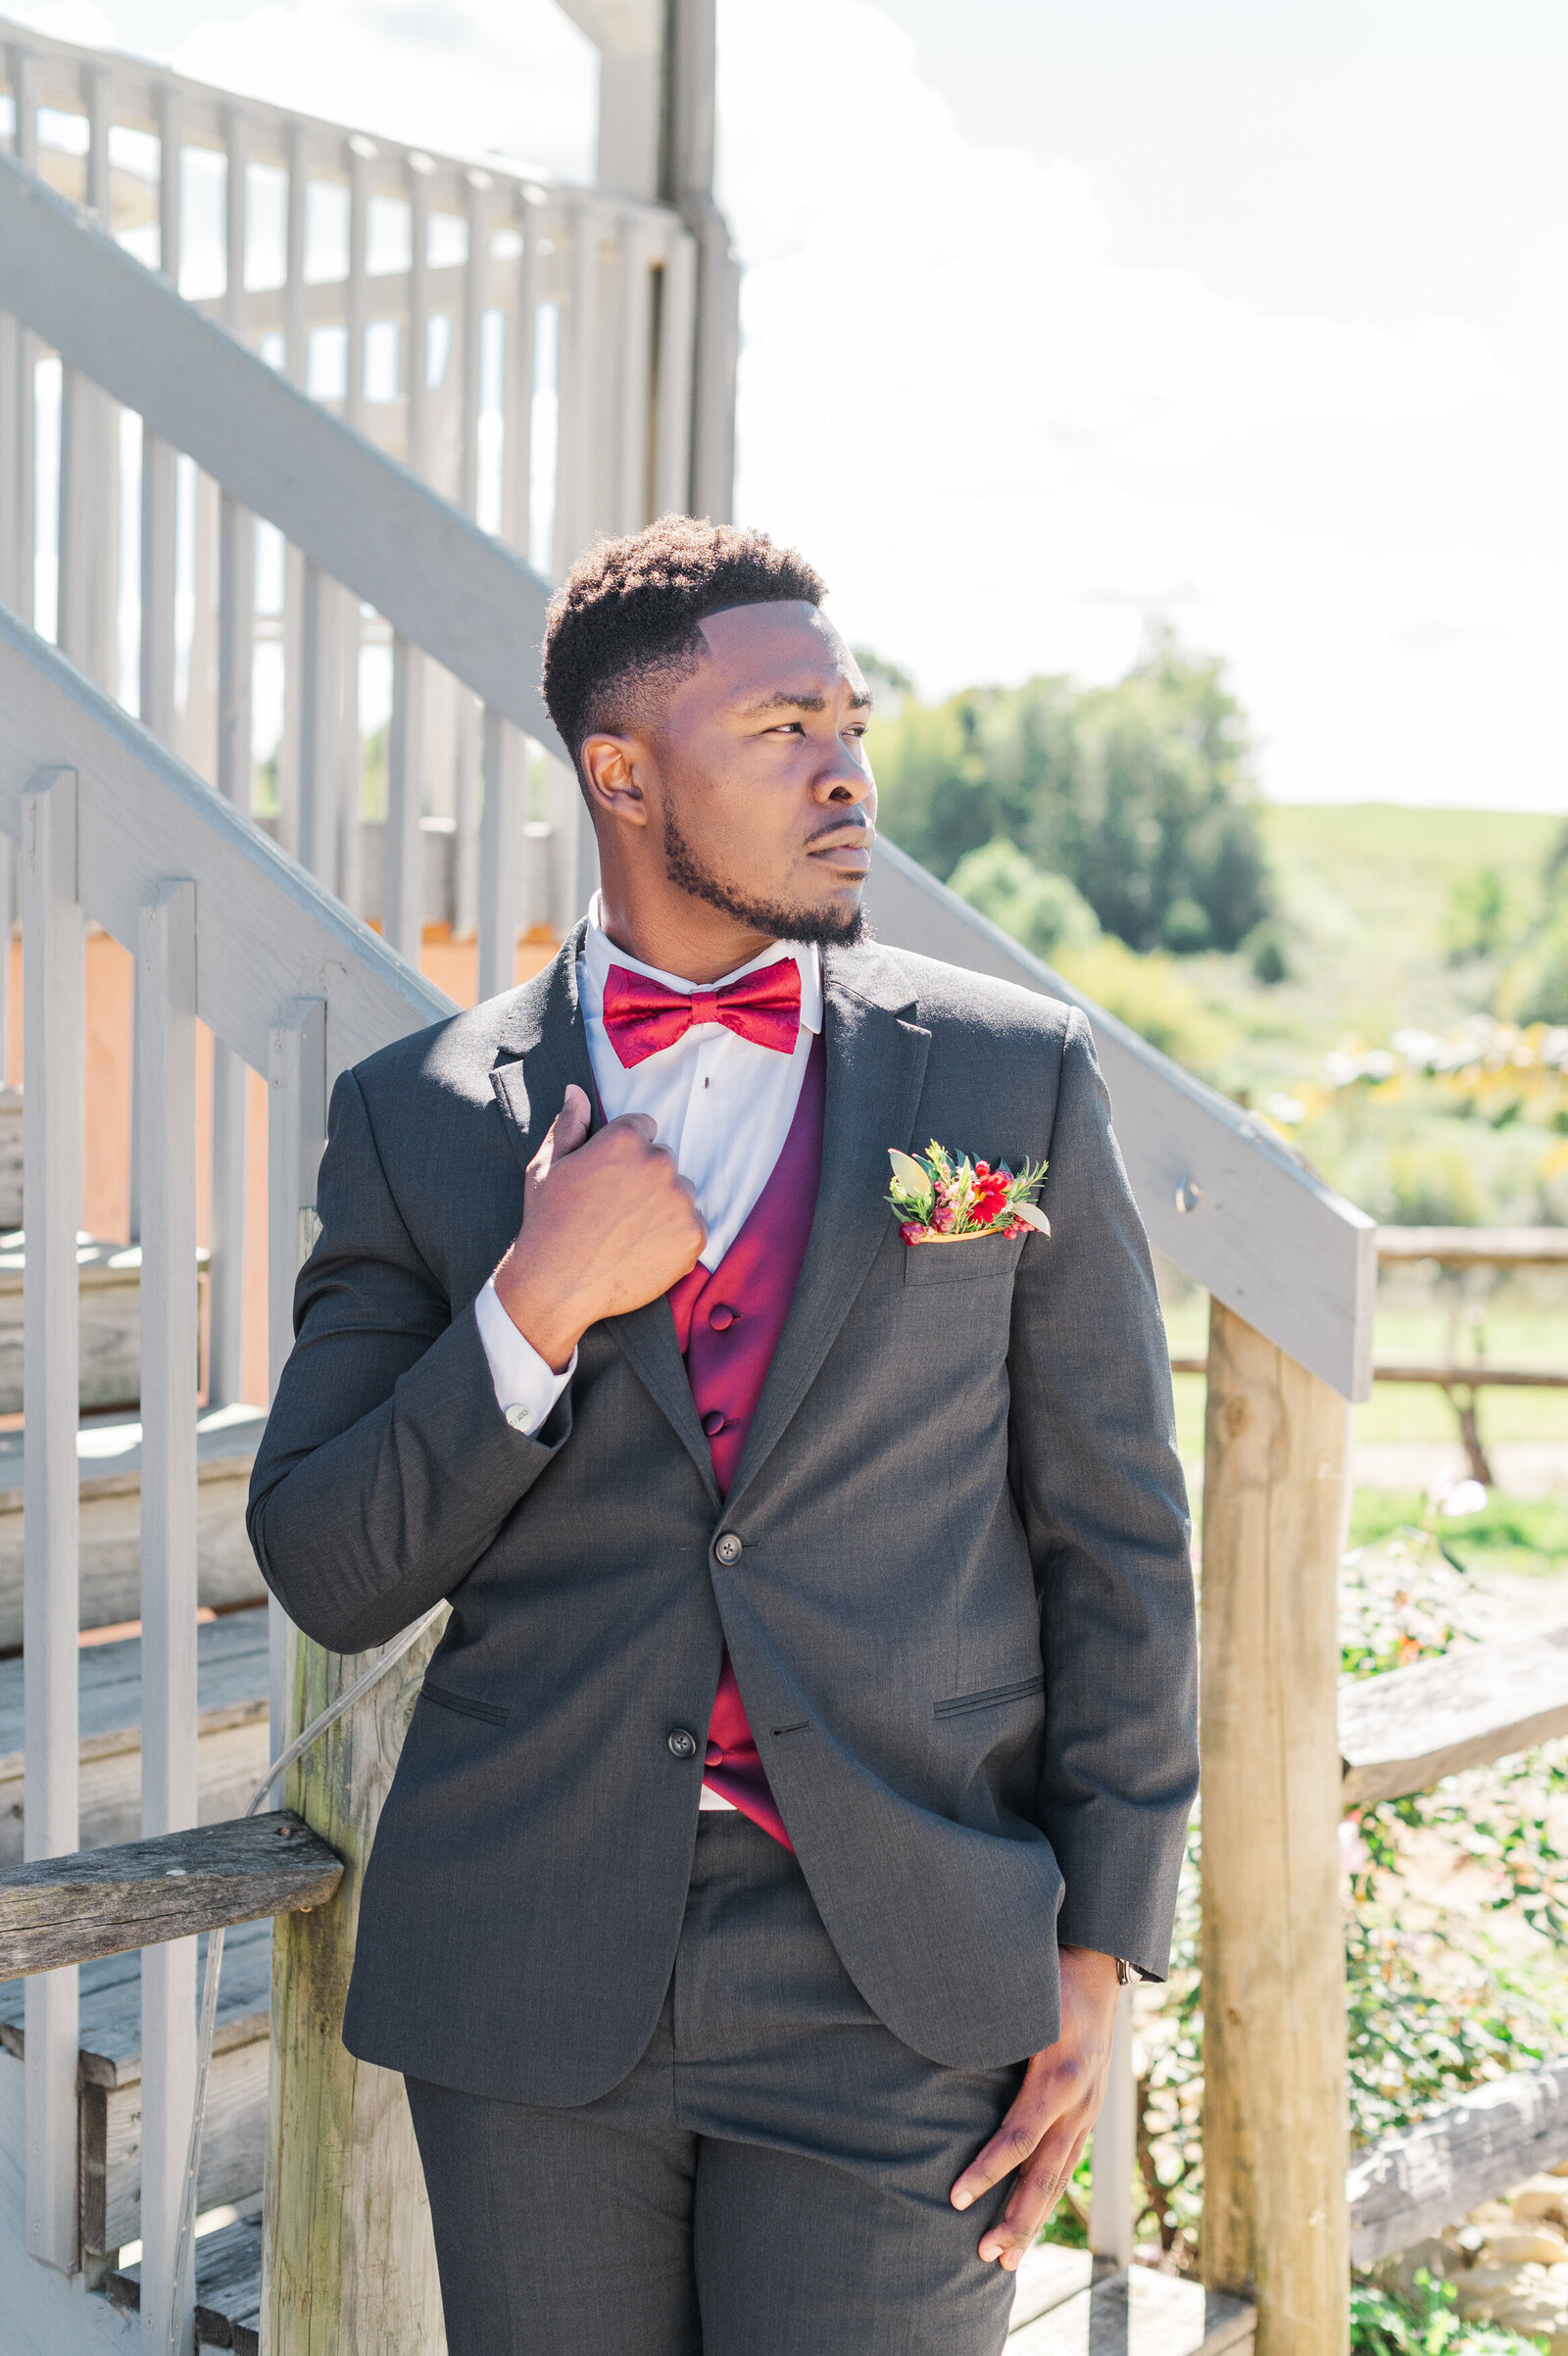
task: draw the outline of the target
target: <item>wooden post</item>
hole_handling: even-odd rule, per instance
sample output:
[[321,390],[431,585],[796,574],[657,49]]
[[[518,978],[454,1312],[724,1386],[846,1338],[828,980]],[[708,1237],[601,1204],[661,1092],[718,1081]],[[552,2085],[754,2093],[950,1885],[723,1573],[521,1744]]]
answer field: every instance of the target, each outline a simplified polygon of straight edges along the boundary
[[[370,1842],[438,1629],[430,1632],[305,1756],[288,1780],[288,1801],[344,1862],[343,1882],[326,1906],[274,1923],[271,2021],[271,2101],[267,2158],[264,2307],[270,2347],[283,2356],[434,2356],[444,2345],[439,2288],[426,2197],[403,2084],[398,2074],[353,2060],[339,2036],[356,1939],[360,1894]],[[367,1656],[338,1656],[295,1635],[290,1723],[294,1731],[330,1702],[367,1664]]]
[[[288,1780],[289,1804],[324,1838],[346,1867],[335,1897],[307,1916],[277,1920],[273,1936],[270,2121],[266,2162],[263,2308],[267,2345],[279,2356],[435,2356],[445,2344],[433,2238],[411,2119],[399,2075],[354,2061],[342,2045],[340,2031],[356,1938],[360,1893],[374,1830],[439,1627],[429,1632],[299,1763]],[[270,1277],[273,1384],[291,1341],[287,1312],[295,1271],[314,1239],[315,1171],[325,1128],[325,1010],[320,1002],[296,1002],[271,1034],[270,1110]],[[368,1658],[330,1653],[295,1632],[291,1645],[284,1739],[291,1739],[350,1684]]]
[[1257,2356],[1342,2356],[1348,2346],[1348,2135],[1343,1937],[1338,1863],[1340,1767],[1336,1728],[1338,1571],[1348,1467],[1349,1410],[1344,1399],[1216,1301],[1211,1303],[1203,1506],[1201,1688],[1205,2208],[1202,2232],[1203,2277],[1209,2286],[1257,2298]]

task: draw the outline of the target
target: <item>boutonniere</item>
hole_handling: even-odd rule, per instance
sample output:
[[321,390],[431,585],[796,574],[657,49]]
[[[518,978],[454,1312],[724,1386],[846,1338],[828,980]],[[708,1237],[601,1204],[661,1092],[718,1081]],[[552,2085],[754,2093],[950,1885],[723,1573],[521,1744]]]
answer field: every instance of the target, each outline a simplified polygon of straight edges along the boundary
[[1043,1180],[1049,1164],[1027,1162],[1018,1174],[964,1156],[957,1160],[934,1140],[920,1156],[889,1148],[892,1176],[887,1202],[901,1223],[900,1232],[906,1246],[959,1241],[994,1235],[1015,1238],[1031,1228],[1049,1238],[1050,1221],[1031,1199]]

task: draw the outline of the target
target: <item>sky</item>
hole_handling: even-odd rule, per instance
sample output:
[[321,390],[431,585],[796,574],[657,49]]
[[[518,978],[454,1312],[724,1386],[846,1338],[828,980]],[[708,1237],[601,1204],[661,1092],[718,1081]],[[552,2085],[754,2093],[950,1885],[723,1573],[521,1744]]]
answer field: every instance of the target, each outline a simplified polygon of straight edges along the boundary
[[[1365,800],[1568,811],[1568,703],[1559,688],[1568,624],[1568,15],[1557,0],[720,0],[720,191],[745,267],[736,513],[802,546],[825,575],[845,634],[910,671],[924,696],[1049,671],[1114,678],[1157,618],[1224,662],[1256,729],[1262,789],[1279,800]],[[56,0],[19,9],[55,31],[167,57],[187,73],[442,148],[505,152],[578,179],[591,172],[595,61],[549,0]]]

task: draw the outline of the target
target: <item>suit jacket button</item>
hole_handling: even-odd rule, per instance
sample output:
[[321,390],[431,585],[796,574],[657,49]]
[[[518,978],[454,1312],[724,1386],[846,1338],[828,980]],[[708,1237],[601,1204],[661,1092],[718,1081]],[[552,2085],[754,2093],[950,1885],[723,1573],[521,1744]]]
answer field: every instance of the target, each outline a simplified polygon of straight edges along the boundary
[[743,1551],[743,1544],[733,1532],[724,1532],[715,1542],[713,1551],[718,1562],[727,1567],[731,1566],[739,1560]]
[[667,1746],[672,1755],[679,1760],[688,1760],[695,1756],[697,1749],[697,1742],[692,1733],[684,1728],[675,1728],[667,1735]]

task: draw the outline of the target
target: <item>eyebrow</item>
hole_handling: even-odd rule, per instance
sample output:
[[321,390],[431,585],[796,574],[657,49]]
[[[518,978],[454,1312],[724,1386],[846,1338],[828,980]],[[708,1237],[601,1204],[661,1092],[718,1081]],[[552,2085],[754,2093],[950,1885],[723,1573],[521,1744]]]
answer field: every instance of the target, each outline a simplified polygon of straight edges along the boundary
[[[740,717],[751,717],[776,711],[799,711],[816,714],[827,711],[827,699],[820,691],[806,689],[795,691],[781,689],[744,708]],[[869,690],[864,690],[852,699],[850,709],[858,712],[871,709],[872,699]]]

